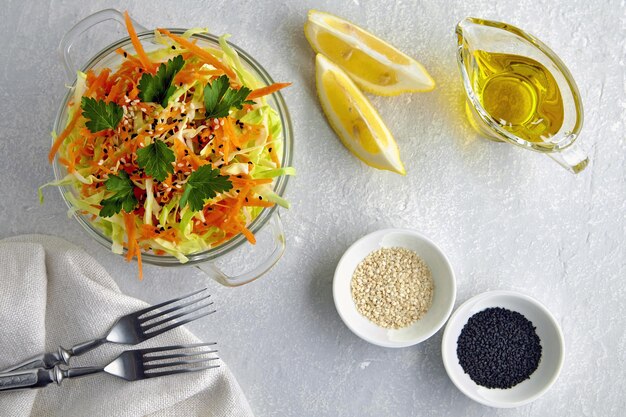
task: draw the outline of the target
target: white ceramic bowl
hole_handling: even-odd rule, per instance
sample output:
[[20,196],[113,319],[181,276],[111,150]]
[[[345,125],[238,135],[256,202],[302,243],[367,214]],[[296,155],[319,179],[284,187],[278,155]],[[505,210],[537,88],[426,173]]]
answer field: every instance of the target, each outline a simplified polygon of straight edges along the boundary
[[[555,382],[561,370],[564,357],[564,343],[562,334],[559,324],[543,304],[529,296],[511,291],[492,291],[477,295],[464,303],[457,309],[448,322],[442,341],[442,356],[445,368],[452,382],[468,397],[478,402],[492,407],[505,408],[517,407],[533,401],[546,392]],[[463,370],[459,363],[456,351],[458,338],[463,328],[471,316],[489,307],[501,307],[521,313],[534,324],[542,347],[542,356],[538,367],[530,378],[509,389],[490,389],[477,385]]]
[[[454,274],[451,266],[448,260],[441,250],[431,241],[422,235],[414,231],[405,229],[388,229],[375,232],[365,236],[353,244],[344,254],[338,264],[335,272],[333,284],[333,295],[336,308],[343,321],[356,335],[369,342],[384,347],[404,347],[417,344],[429,338],[441,328],[451,313],[455,301],[456,289]],[[388,247],[402,247],[416,252],[430,267],[434,283],[433,302],[431,307],[422,318],[409,326],[399,329],[389,329],[378,326],[360,314],[357,310],[351,294],[351,279],[354,271],[359,263],[373,251]]]

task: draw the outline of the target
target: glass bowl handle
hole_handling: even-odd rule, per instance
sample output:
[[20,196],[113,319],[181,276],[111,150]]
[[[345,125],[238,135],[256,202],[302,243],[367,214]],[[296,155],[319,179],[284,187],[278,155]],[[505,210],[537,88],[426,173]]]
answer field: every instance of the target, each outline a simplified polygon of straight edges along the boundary
[[[70,51],[73,44],[81,34],[96,25],[104,22],[110,20],[116,21],[125,27],[124,15],[120,11],[113,9],[105,9],[88,16],[77,23],[63,36],[58,49],[59,54],[69,80],[73,82],[76,76],[77,69],[70,56]],[[131,20],[137,32],[147,31],[147,29],[133,20]]]
[[230,287],[236,287],[253,281],[265,274],[275,265],[282,256],[285,250],[285,243],[284,230],[277,210],[272,216],[268,222],[269,230],[272,235],[274,246],[270,254],[260,263],[249,271],[233,276],[229,276],[218,268],[213,261],[207,262],[196,265],[196,267],[221,284]]

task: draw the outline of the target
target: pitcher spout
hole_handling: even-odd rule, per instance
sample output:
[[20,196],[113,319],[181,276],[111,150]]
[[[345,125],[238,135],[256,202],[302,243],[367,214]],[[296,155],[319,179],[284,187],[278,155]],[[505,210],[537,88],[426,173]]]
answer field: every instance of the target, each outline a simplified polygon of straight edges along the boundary
[[551,158],[572,173],[577,174],[585,169],[589,163],[589,160],[587,155],[578,144],[575,143],[560,151],[557,152],[545,153]]

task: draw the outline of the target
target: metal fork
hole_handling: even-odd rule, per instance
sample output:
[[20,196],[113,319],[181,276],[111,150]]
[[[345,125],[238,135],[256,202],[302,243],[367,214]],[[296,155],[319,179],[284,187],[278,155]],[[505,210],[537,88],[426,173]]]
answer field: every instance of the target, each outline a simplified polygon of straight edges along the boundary
[[182,373],[195,372],[218,367],[220,365],[213,365],[212,361],[219,360],[217,356],[205,356],[215,354],[217,350],[196,349],[214,345],[216,343],[200,343],[194,344],[132,350],[126,350],[114,360],[104,367],[81,367],[62,369],[58,365],[50,369],[29,369],[6,373],[0,373],[0,391],[27,389],[44,387],[54,382],[59,385],[66,379],[79,377],[104,372],[129,381],[133,381]]
[[[104,337],[77,344],[66,350],[60,346],[57,352],[44,353],[33,357],[19,364],[0,372],[10,372],[19,370],[41,368],[49,369],[61,364],[69,365],[70,357],[81,355],[109,342],[113,343],[135,345],[170,330],[215,312],[215,310],[207,309],[214,302],[202,302],[209,299],[210,293],[197,298],[192,297],[207,290],[204,288],[187,295],[157,304],[119,318]],[[182,301],[184,302],[161,311],[154,311],[163,307]]]

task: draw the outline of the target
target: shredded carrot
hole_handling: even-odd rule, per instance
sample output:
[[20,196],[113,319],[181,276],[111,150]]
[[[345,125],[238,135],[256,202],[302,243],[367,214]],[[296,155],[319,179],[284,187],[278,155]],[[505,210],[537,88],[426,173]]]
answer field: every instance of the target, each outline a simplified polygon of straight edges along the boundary
[[74,128],[83,110],[77,109],[67,126],[61,134],[57,137],[50,150],[48,155],[48,159],[51,164],[53,159],[64,140],[65,140]]
[[[130,54],[122,48],[118,48],[115,53],[117,53],[124,56],[128,61],[131,65],[139,67],[139,66],[143,67],[143,62],[138,59]],[[126,66],[131,68],[133,68],[129,65]],[[121,64],[124,66],[125,63]]]
[[223,64],[219,59],[209,52],[199,47],[186,39],[179,36],[173,34],[165,29],[158,29],[159,32],[167,36],[200,58],[204,59],[208,63],[214,67],[221,70],[230,78],[237,78],[233,70]]
[[137,35],[129,15],[127,11],[125,11],[124,16],[127,29],[128,32],[138,57],[142,64],[145,70],[151,72],[154,66],[153,65],[146,54],[140,41]]
[[243,226],[242,225],[241,232],[251,244],[255,244],[256,243],[256,239],[254,235],[247,227]]
[[135,238],[135,218],[134,214],[124,212],[123,215],[126,230],[127,238],[127,249],[126,260],[130,261],[133,257],[135,252],[136,239]]
[[245,202],[244,201],[243,206],[258,207],[272,207],[276,204],[275,203],[266,201],[258,200],[254,199],[256,200]]
[[255,185],[270,184],[274,181],[270,178],[253,179],[251,178],[241,178],[233,177],[231,176],[230,180],[235,184],[250,184]]
[[135,256],[137,257],[138,266],[139,270],[139,279],[141,280],[143,277],[141,251],[138,244],[136,237],[136,219],[134,213],[128,213],[124,212],[123,214],[127,237],[127,251],[126,260],[129,261]]
[[141,251],[137,244],[136,249],[136,254],[138,266],[138,276],[139,280],[142,280],[143,279],[143,275],[142,260]]
[[83,95],[87,97],[90,96],[95,92],[97,92],[97,89],[103,86],[103,85],[107,79],[111,71],[107,68],[102,71],[94,81],[90,84],[88,90]]
[[247,98],[251,100],[274,93],[275,92],[291,85],[291,83],[275,83],[268,86],[260,88],[254,90],[249,94]]
[[232,142],[236,147],[240,147],[240,143],[235,132],[234,126],[233,126],[231,117],[226,117],[225,120],[224,127],[223,125],[225,135],[227,136],[231,143]]

